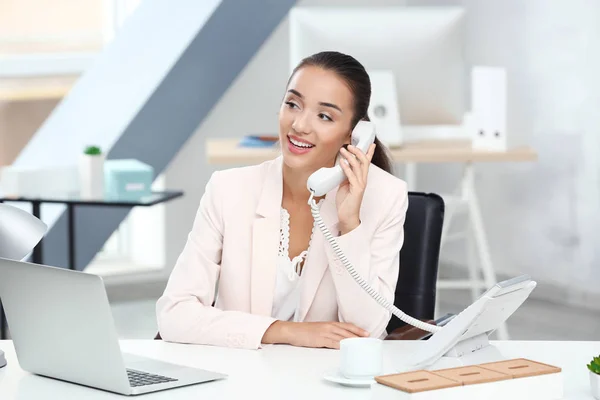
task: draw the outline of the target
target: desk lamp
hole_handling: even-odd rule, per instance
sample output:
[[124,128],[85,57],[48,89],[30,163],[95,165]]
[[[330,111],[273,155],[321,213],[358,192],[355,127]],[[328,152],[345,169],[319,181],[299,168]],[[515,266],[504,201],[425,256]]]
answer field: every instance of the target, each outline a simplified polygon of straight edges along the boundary
[[[40,241],[47,231],[47,225],[30,213],[15,207],[0,203],[0,258],[16,260],[22,260],[29,254]],[[6,365],[6,360],[3,352],[0,349],[0,369]]]

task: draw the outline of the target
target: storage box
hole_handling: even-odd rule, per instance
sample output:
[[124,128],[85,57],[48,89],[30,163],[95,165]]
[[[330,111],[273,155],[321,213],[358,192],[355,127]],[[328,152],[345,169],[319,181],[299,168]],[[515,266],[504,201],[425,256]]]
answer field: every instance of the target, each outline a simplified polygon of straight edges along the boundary
[[104,167],[105,189],[105,195],[107,199],[114,199],[128,201],[136,201],[142,197],[151,195],[151,187],[153,180],[154,172],[151,166],[134,159],[124,159],[120,160],[106,160]]
[[64,196],[65,194],[76,193],[78,190],[78,180],[77,169],[71,166],[57,167],[25,167],[7,166],[0,169],[0,191],[5,196],[34,198],[39,197]]

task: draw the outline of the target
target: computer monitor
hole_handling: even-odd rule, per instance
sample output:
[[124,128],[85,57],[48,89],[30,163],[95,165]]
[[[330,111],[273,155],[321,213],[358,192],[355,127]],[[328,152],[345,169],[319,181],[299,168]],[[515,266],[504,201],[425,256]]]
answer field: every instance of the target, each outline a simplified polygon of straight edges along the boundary
[[466,82],[467,73],[464,52],[464,10],[458,7],[297,7],[290,11],[290,66],[292,70],[304,57],[321,51],[334,50],[351,55],[364,65],[367,70],[393,70],[395,77],[401,125],[461,125],[466,108],[467,91]]

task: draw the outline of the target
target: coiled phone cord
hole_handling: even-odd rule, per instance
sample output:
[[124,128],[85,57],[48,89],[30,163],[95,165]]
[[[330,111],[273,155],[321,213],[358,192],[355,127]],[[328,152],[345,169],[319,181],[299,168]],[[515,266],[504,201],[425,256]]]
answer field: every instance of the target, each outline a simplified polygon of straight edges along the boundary
[[359,285],[363,289],[375,300],[382,306],[402,321],[408,324],[428,332],[433,333],[440,331],[442,327],[426,323],[410,316],[406,314],[389,302],[378,293],[361,277],[348,260],[340,248],[335,238],[331,233],[321,217],[319,209],[311,193],[308,203],[311,208],[311,212],[314,220],[331,246],[339,260],[343,263],[347,270],[353,278]]

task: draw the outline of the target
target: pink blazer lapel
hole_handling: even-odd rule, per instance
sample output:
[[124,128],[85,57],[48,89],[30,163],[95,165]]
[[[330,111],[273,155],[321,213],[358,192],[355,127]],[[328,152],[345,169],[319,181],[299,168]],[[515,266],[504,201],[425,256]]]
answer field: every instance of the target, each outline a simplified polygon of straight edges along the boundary
[[251,302],[250,307],[253,314],[271,316],[276,278],[277,255],[280,238],[280,211],[283,187],[282,178],[282,161],[280,156],[268,169],[263,188],[257,206],[255,219],[253,224],[252,247],[251,292]]
[[[280,209],[282,201],[283,186],[282,175],[282,160],[280,156],[269,168],[257,206],[255,219],[253,223],[252,263],[251,270],[251,302],[250,307],[253,314],[271,316],[272,310],[277,271],[277,257],[280,238]],[[299,308],[299,320],[303,321],[312,305],[318,288],[328,267],[328,263],[324,247],[329,245],[322,234],[319,228],[315,225],[315,231],[307,259],[303,271],[303,285]],[[338,227],[337,209],[335,203],[337,188],[327,194],[320,207],[320,213],[323,220],[333,234],[337,233]]]
[[[328,267],[328,262],[325,251],[325,246],[330,246],[319,228],[316,224],[311,245],[303,271],[303,285],[298,314],[298,320],[303,321],[313,303],[318,288]],[[335,200],[337,192],[337,187],[327,194],[320,207],[320,214],[323,221],[332,233],[336,236],[338,229],[338,225],[337,208],[335,204]]]

